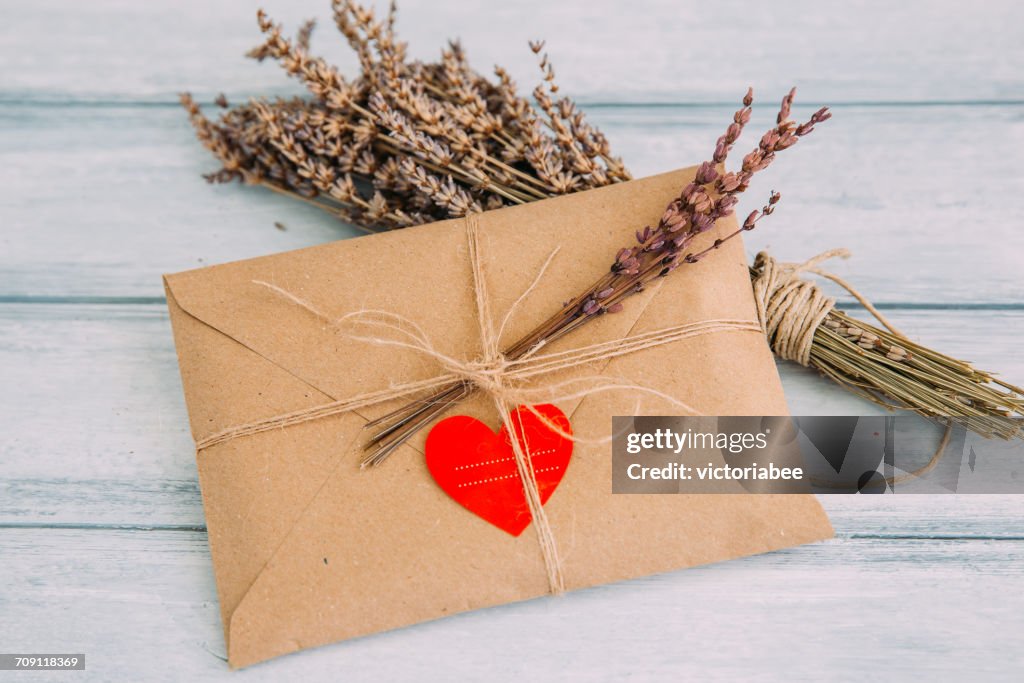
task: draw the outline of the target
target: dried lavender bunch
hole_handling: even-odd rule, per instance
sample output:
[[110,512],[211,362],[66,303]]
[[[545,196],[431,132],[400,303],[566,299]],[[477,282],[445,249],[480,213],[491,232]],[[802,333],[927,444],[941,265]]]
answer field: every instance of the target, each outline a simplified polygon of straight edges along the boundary
[[[837,279],[839,283],[853,293],[885,329],[857,319],[837,309],[830,310],[814,331],[806,364],[858,396],[891,410],[911,410],[927,418],[947,424],[957,424],[987,438],[1024,438],[1024,390],[997,377],[992,373],[976,369],[969,363],[946,355],[910,340],[846,283]],[[770,257],[762,251],[751,269],[752,280],[757,280],[762,274]],[[779,356],[789,356],[776,349],[778,338],[769,330],[769,342]]]
[[857,320],[840,311],[832,310],[815,332],[809,365],[859,396],[890,409],[909,409],[931,419],[958,424],[987,438],[1024,438],[1024,389],[1008,383],[990,373],[978,370],[968,363],[937,352],[897,334]]
[[[313,97],[271,100],[259,99],[231,108],[221,95],[216,103],[227,110],[216,121],[208,119],[187,92],[180,97],[200,140],[223,165],[205,177],[211,182],[239,181],[260,185],[316,205],[345,221],[370,231],[392,229],[532,201],[631,179],[621,160],[612,155],[606,137],[588,123],[571,98],[556,97],[558,89],[547,53],[539,58],[544,80],[532,93],[537,106],[518,94],[516,85],[502,67],[495,67],[496,81],[488,80],[471,68],[460,44],[451,41],[436,64],[407,59],[406,46],[394,36],[395,4],[380,21],[371,10],[349,0],[332,0],[335,24],[358,56],[362,73],[351,81],[308,51],[313,22],[304,23],[293,41],[260,10],[257,17],[265,41],[248,54],[257,60],[272,59],[305,85]],[[534,53],[541,55],[544,43],[530,43]]]
[[[691,248],[694,240],[714,227],[718,219],[731,215],[741,193],[745,191],[754,175],[770,165],[778,152],[791,147],[831,115],[826,108],[818,109],[806,123],[798,124],[788,119],[796,90],[792,90],[784,97],[777,119],[777,125],[762,136],[757,148],[744,157],[740,170],[736,172],[719,172],[750,118],[753,93],[749,89],[725,133],[718,139],[711,159],[700,166],[695,177],[667,207],[656,226],[646,226],[636,232],[636,243],[619,250],[607,273],[581,294],[565,304],[562,309],[506,350],[503,355],[510,360],[521,358],[542,344],[550,343],[602,315],[621,311],[625,299],[644,290],[652,281],[665,277],[683,264],[695,264],[741,233],[755,228],[760,219],[772,213],[781,196],[773,191],[765,206],[750,213],[738,229],[698,251]],[[473,393],[475,387],[467,381],[453,381],[451,385],[439,388],[421,399],[380,418],[368,426],[381,428],[369,441],[364,465],[377,465],[409,438],[449,408]]]

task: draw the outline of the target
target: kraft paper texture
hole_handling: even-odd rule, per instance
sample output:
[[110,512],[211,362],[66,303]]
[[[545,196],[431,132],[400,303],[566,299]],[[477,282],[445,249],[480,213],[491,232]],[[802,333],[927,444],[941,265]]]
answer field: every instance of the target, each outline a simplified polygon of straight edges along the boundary
[[[358,468],[364,423],[399,405],[395,402],[360,414],[348,413],[221,443],[198,453],[198,468],[230,665],[238,668],[293,651],[476,609],[546,595],[549,585],[533,525],[516,538],[475,516],[447,497],[429,476],[422,454],[426,429],[376,469]],[[269,281],[336,317],[361,309],[383,309],[417,321],[440,352],[463,358],[477,357],[480,347],[464,221],[449,221],[165,276],[165,284],[193,436],[198,440],[229,427],[439,374],[437,364],[415,352],[356,341],[253,280]],[[830,537],[831,526],[815,498],[804,495],[611,495],[611,444],[577,443],[566,475],[545,508],[558,545],[568,590],[761,553]],[[502,345],[513,342],[602,275],[636,229],[655,224],[667,204],[696,173],[694,168],[480,215],[481,260],[496,322],[526,289],[554,248],[560,248],[548,271],[507,328]],[[708,415],[788,415],[773,357],[762,335],[749,331],[725,331],[681,341],[578,370],[581,375],[611,375],[667,393]],[[602,317],[550,346],[556,351],[678,324],[717,318],[757,319],[742,242],[737,238],[700,263],[683,267],[626,302],[624,312]],[[612,416],[633,414],[670,415],[679,410],[665,400],[619,391],[559,403],[578,437],[596,439],[609,436]],[[485,397],[475,396],[450,412],[475,416],[497,429],[501,422]],[[720,222],[703,244],[736,229],[732,218]]]

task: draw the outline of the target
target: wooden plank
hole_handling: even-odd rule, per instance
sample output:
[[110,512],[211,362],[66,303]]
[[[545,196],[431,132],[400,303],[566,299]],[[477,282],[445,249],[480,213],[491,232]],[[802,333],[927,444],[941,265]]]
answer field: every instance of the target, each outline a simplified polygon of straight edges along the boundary
[[[195,480],[54,479],[4,479],[0,483],[0,529],[36,530],[42,534],[66,530],[204,531],[205,523],[198,484]],[[977,539],[1024,539],[1024,497],[1017,494],[973,494],[969,495],[932,495],[872,496],[829,495],[819,496],[838,536],[849,538]]]
[[[580,680],[665,677],[706,679],[710,673],[727,680],[747,680],[771,673],[832,680],[867,676],[895,680],[922,677],[943,681],[997,679],[1024,665],[1017,639],[1024,625],[1024,605],[1019,588],[1024,575],[1024,542],[983,540],[932,541],[847,539],[800,548],[476,612],[322,648],[259,665],[245,672],[246,680],[431,680],[440,675],[447,679],[534,680],[570,671]],[[2,530],[0,536],[4,581],[0,582],[0,639],[10,651],[85,651],[91,680],[225,680],[229,678],[204,533],[164,531]]]
[[[557,3],[527,0],[472,13],[453,3],[402,0],[398,28],[415,57],[434,59],[447,37],[461,36],[473,63],[486,70],[494,63],[506,64],[522,84],[534,85],[537,73],[526,41],[546,37],[565,91],[595,101],[732,101],[749,83],[777,94],[794,83],[818,100],[966,100],[1019,98],[1024,80],[1016,66],[1024,61],[1024,47],[1010,27],[1024,24],[1024,12],[1019,3],[1001,0],[972,4],[969,11],[957,11],[944,4],[921,0],[899,3],[870,0],[822,9],[814,0],[796,0],[783,6],[749,0],[681,4],[667,0],[647,0],[596,7],[585,0],[568,0]],[[223,1],[213,6],[201,0],[163,0],[141,3],[124,0],[99,0],[88,3],[42,0],[5,7],[6,36],[0,45],[0,59],[7,66],[0,98],[166,101],[188,88],[209,99],[222,89],[233,95],[290,92],[283,76],[269,65],[258,66],[241,55],[258,42],[254,3],[247,0]],[[330,22],[328,0],[265,0],[259,3],[292,32],[305,17],[323,20],[313,46],[352,75],[356,63]]]
[[[161,273],[309,246],[357,234],[316,210],[257,188],[206,185],[198,174],[216,167],[194,139],[182,112],[176,107],[78,107],[0,106],[0,183],[5,188],[3,248],[0,252],[0,296],[161,296]],[[1017,254],[1024,253],[1024,235],[1012,218],[1024,212],[1024,177],[1013,154],[993,154],[988,143],[1010,150],[1024,145],[1024,107],[861,107],[841,107],[834,118],[767,172],[740,210],[758,206],[773,186],[785,194],[776,216],[747,237],[750,255],[767,246],[782,259],[804,259],[831,247],[848,246],[856,258],[833,266],[877,301],[1021,304],[1024,284],[1018,276]],[[594,115],[639,176],[702,160],[730,114],[728,107],[596,109]],[[770,125],[771,109],[758,110],[756,129]]]
[[[202,527],[203,519],[197,486],[193,452],[166,312],[161,305],[0,304],[0,362],[9,391],[0,392],[0,474],[0,524],[48,526],[57,524]],[[964,513],[952,519],[946,511],[952,496],[926,497],[935,503],[864,503],[835,502],[849,533],[940,533],[945,523],[950,533],[1024,535],[1023,499],[1010,499],[990,511],[985,503],[965,503]],[[892,311],[893,320],[921,339],[954,354],[972,355],[980,367],[1000,368],[1011,381],[1024,379],[1024,360],[1015,352],[1024,312],[952,311]],[[785,362],[780,367],[791,410],[796,414],[874,414],[875,408],[806,370]],[[877,511],[869,520],[858,505]]]

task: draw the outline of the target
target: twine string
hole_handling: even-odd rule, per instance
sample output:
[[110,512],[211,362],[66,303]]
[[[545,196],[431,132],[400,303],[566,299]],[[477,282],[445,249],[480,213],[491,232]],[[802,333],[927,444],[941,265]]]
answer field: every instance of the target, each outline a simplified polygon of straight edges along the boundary
[[848,282],[836,275],[817,266],[821,263],[832,258],[848,258],[851,254],[846,248],[827,250],[801,263],[781,263],[764,251],[758,253],[753,266],[754,276],[752,281],[758,318],[769,343],[776,355],[784,359],[794,361],[804,366],[809,366],[815,331],[835,306],[835,298],[826,295],[816,283],[801,277],[804,273],[811,273],[832,281],[849,293],[884,326],[897,336],[906,339],[905,335],[883,316],[871,302]]
[[[486,375],[487,385],[476,379],[475,384],[489,395],[501,417],[512,448],[515,463],[524,491],[524,495],[534,526],[547,574],[549,589],[554,594],[564,593],[565,585],[557,545],[541,499],[538,483],[521,418],[517,413],[514,425],[511,415],[513,405],[509,398],[504,377],[507,362],[500,350],[500,340],[494,328],[490,311],[490,299],[485,286],[479,240],[477,217],[471,213],[467,220],[468,248],[473,277],[474,290],[483,356],[481,366]],[[551,254],[531,284],[510,308],[502,322],[502,330],[517,308],[537,285],[555,254]]]

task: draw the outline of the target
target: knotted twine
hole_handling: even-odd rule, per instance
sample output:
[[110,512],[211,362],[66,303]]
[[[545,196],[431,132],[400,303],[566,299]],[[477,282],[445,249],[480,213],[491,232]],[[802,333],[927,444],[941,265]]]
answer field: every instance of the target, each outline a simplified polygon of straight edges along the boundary
[[[470,361],[439,352],[417,322],[385,310],[360,310],[335,319],[291,292],[267,282],[253,281],[293,304],[299,306],[354,341],[408,349],[434,360],[442,370],[435,378],[394,384],[386,388],[227,428],[196,441],[197,452],[239,438],[367,408],[397,399],[408,398],[463,380],[491,399],[507,431],[544,562],[551,593],[564,593],[564,581],[555,538],[543,508],[528,443],[520,443],[526,436],[521,422],[512,417],[512,408],[519,403],[529,407],[542,400],[556,402],[580,398],[600,392],[630,390],[654,395],[693,415],[701,414],[687,404],[660,391],[614,377],[593,375],[534,386],[528,384],[555,373],[716,332],[743,331],[767,333],[777,351],[785,348],[784,357],[807,358],[813,331],[835,303],[796,277],[801,271],[811,271],[818,262],[836,254],[828,253],[799,266],[784,263],[781,267],[763,253],[758,255],[762,275],[754,283],[759,320],[715,319],[672,326],[558,352],[540,353],[543,341],[522,357],[509,359],[500,351],[500,338],[517,310],[541,281],[556,252],[552,252],[530,285],[510,307],[496,330],[492,320],[490,297],[485,286],[477,220],[473,215],[465,221],[481,348],[481,356]],[[580,442],[580,437],[562,433],[567,438]]]
[[821,262],[834,258],[847,258],[851,255],[847,249],[839,248],[826,251],[801,263],[780,263],[766,252],[759,252],[755,259],[752,282],[758,318],[774,353],[785,360],[792,360],[804,366],[809,366],[814,333],[835,306],[835,298],[825,295],[818,285],[800,276],[805,273],[811,273],[833,281],[849,293],[884,326],[897,336],[907,339],[905,335],[896,328],[855,288],[837,275],[819,268]]

